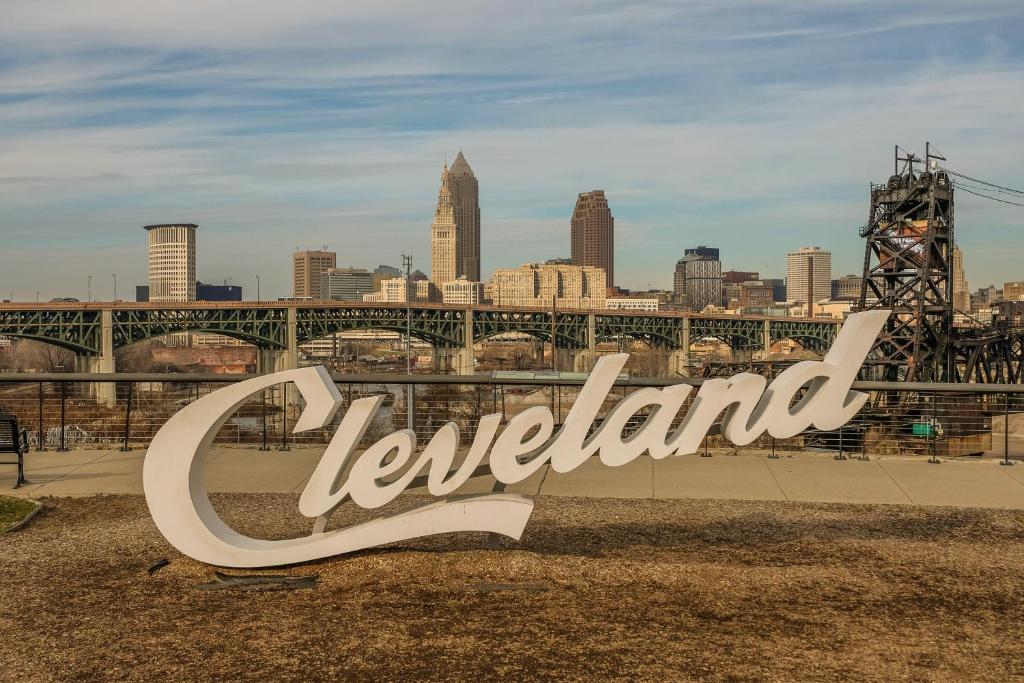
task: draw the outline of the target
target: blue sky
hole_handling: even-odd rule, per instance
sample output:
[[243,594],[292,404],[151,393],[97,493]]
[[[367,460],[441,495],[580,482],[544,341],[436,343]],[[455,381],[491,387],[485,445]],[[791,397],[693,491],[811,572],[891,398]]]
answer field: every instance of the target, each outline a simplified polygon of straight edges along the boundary
[[[835,275],[859,271],[864,249],[856,230],[866,217],[868,182],[887,178],[894,143],[916,150],[928,139],[949,157],[949,167],[1005,185],[1024,187],[1024,6],[1019,2],[595,2],[409,3],[91,2],[45,3],[1,0],[0,13],[0,293],[21,299],[84,296],[91,273],[94,297],[109,298],[115,271],[122,296],[145,279],[145,223],[179,221],[200,223],[199,278],[213,283],[229,278],[253,296],[258,273],[264,297],[289,294],[291,250],[328,244],[344,265],[396,264],[402,250],[413,251],[416,266],[429,271],[429,232],[442,162],[462,148],[481,182],[483,270],[568,254],[568,224],[577,192],[603,187],[615,214],[618,285],[670,287],[672,266],[688,245],[719,245],[725,267],[783,276],[786,251],[811,243],[833,249]],[[1024,210],[959,194],[956,226],[971,287],[1024,278]]]

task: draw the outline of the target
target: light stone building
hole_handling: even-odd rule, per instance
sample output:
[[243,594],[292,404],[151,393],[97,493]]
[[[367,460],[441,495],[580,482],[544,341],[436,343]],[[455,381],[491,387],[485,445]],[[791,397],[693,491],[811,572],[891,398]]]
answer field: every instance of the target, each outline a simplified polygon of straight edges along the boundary
[[363,295],[363,301],[373,303],[406,303],[407,284],[406,279],[401,277],[382,280],[380,283],[381,288],[380,291]]
[[300,300],[318,300],[327,298],[322,291],[322,276],[328,269],[336,268],[336,252],[314,250],[312,251],[300,251],[293,254],[293,298]]
[[462,277],[475,282],[480,280],[480,224],[479,185],[474,173],[460,150],[451,168],[444,165],[432,229],[432,261],[431,280],[441,290],[447,281]]
[[414,301],[425,303],[437,303],[442,301],[442,293],[435,283],[429,280],[414,280]]
[[787,294],[786,299],[788,303],[807,303],[809,295],[813,296],[813,303],[831,297],[832,276],[831,269],[831,252],[812,245],[812,247],[803,247],[796,251],[787,253]]
[[638,312],[657,312],[659,309],[659,300],[655,298],[623,297],[606,298],[606,308],[610,310],[614,310]]
[[542,264],[534,263],[511,269],[496,269],[493,274],[491,284],[488,290],[493,305],[504,307],[528,307],[549,308],[553,305],[560,309],[604,309],[606,302],[606,282],[604,270],[597,267],[560,264]]
[[832,300],[859,300],[861,292],[861,288],[863,280],[860,275],[849,274],[832,281],[831,296]]
[[1024,282],[1017,281],[1015,282],[1005,282],[1002,291],[1003,292],[1002,299],[1009,301],[1017,301],[1024,300]]
[[443,291],[443,302],[446,304],[468,306],[479,305],[483,300],[483,287],[482,283],[469,280],[466,278],[458,278],[444,284]]
[[188,302],[196,300],[196,224],[180,223],[178,224],[157,224],[145,226],[148,236],[148,264],[149,302]]

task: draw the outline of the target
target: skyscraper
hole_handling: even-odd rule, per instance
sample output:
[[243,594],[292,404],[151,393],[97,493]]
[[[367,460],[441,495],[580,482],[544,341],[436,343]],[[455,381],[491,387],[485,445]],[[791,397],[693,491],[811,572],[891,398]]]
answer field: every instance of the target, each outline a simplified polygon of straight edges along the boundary
[[470,281],[480,281],[480,237],[481,219],[479,201],[479,185],[473,171],[460,150],[449,171],[457,233],[457,246],[458,264],[456,277],[464,277]]
[[180,223],[176,224],[159,224],[144,226],[148,234],[148,260],[149,302],[187,302],[196,300],[196,224]]
[[589,192],[579,194],[571,221],[571,260],[574,265],[600,267],[605,271],[607,287],[615,286],[614,271],[614,220],[603,190],[594,190]]
[[803,247],[796,251],[787,253],[787,293],[786,298],[788,303],[808,303],[808,296],[813,297],[812,304],[831,297],[831,252],[817,247]]
[[374,292],[374,273],[364,269],[350,267],[346,268],[330,268],[322,273],[321,278],[320,292],[323,299],[343,301],[362,301],[363,294]]
[[307,299],[318,300],[326,297],[322,291],[322,275],[330,268],[336,268],[336,253],[328,251],[301,251],[293,253],[293,297],[297,299]]
[[440,288],[448,281],[463,277],[471,281],[480,281],[480,227],[479,186],[473,171],[460,150],[451,167],[444,165],[432,229],[432,269],[431,280]]
[[720,306],[723,302],[723,281],[718,249],[701,246],[693,249],[686,249],[683,258],[677,262],[674,274],[674,290],[677,303],[699,312],[709,305]]
[[969,287],[965,275],[963,264],[963,254],[961,249],[958,245],[954,245],[952,249],[952,259],[953,281],[952,285],[953,300],[954,312],[969,313],[971,309]]

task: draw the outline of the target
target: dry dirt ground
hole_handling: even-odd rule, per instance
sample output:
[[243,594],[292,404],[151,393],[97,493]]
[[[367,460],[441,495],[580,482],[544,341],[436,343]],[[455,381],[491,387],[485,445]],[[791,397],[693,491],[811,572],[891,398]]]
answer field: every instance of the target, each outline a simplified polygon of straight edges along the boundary
[[[0,536],[0,679],[16,681],[83,680],[677,680],[694,679],[765,680],[1014,679],[1024,677],[1024,511],[744,502],[540,498],[520,544],[502,541],[494,548],[484,534],[440,537],[281,570],[296,575],[319,573],[321,581],[312,589],[272,592],[198,590],[214,570],[180,555],[155,530],[140,496],[46,500],[47,509],[22,531]],[[214,498],[225,519],[243,531],[275,538],[309,531],[290,495],[229,495]],[[367,516],[361,510],[338,512],[344,524]],[[151,577],[146,568],[165,556],[171,563]],[[423,502],[407,495],[401,507]]]

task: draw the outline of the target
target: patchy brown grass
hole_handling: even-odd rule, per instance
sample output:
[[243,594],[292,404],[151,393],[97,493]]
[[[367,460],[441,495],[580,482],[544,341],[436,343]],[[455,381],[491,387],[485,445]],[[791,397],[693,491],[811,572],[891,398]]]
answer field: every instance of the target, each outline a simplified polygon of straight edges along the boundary
[[26,500],[9,496],[0,495],[0,534],[23,520],[30,512],[36,508],[36,504]]
[[[20,533],[0,536],[0,634],[0,679],[23,681],[70,680],[471,680],[862,679],[1012,679],[1024,676],[1024,585],[1019,578],[1024,555],[1024,511],[743,502],[540,498],[521,544],[502,541],[494,548],[485,534],[439,537],[282,570],[297,575],[319,572],[320,582],[314,589],[271,592],[197,590],[214,571],[177,553],[158,535],[139,496],[49,500],[47,511]],[[275,538],[309,531],[290,495],[229,495],[214,499],[227,520],[242,529]],[[150,578],[145,569],[163,556],[172,563]],[[366,511],[345,510],[343,523],[367,517]],[[423,501],[408,495],[398,507]]]

